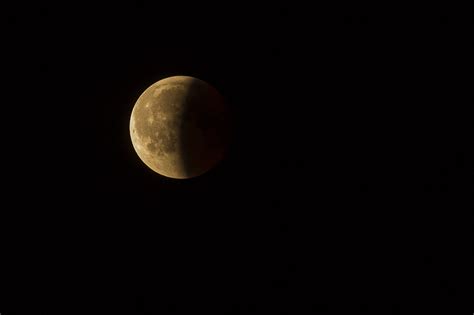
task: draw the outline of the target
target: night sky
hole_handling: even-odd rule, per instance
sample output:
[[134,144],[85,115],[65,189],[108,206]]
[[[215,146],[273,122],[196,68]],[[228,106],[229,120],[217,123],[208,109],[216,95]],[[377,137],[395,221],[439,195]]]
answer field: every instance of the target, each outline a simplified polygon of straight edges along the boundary
[[[466,85],[456,73],[463,66],[455,54],[467,44],[456,31],[465,25],[452,12],[434,4],[431,9],[315,3],[305,8],[274,3],[269,6],[241,6],[224,2],[216,6],[179,3],[165,6],[145,0],[105,7],[44,7],[39,13],[54,46],[48,56],[57,57],[55,65],[42,70],[48,74],[68,72],[78,96],[72,100],[79,123],[76,137],[90,148],[79,153],[85,160],[73,176],[76,188],[64,188],[72,206],[80,208],[63,215],[64,262],[54,292],[69,288],[73,294],[62,293],[64,305],[77,304],[90,309],[132,314],[300,314],[337,311],[396,314],[427,307],[447,307],[464,296],[458,286],[463,280],[453,267],[465,261],[463,228],[457,228],[469,168],[466,144],[460,138],[470,130],[466,120],[458,121],[459,109],[465,100],[459,91]],[[134,152],[129,135],[129,118],[135,101],[150,84],[171,75],[190,75],[209,82],[221,92],[234,114],[234,138],[227,158],[205,175],[185,181],[164,178],[147,168]],[[49,75],[60,82],[67,77]],[[42,298],[54,305],[55,297]]]

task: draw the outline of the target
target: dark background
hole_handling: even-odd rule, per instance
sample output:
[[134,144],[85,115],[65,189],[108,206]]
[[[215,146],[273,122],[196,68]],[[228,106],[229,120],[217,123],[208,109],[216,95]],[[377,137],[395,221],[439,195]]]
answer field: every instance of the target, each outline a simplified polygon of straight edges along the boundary
[[[465,138],[472,129],[472,118],[462,113],[473,100],[461,92],[468,87],[467,67],[461,59],[472,47],[466,33],[469,8],[462,13],[433,2],[429,7],[384,5],[316,4],[304,7],[280,4],[246,6],[226,3],[211,5],[179,3],[173,6],[144,0],[110,6],[86,5],[38,6],[27,12],[38,21],[26,32],[34,38],[28,44],[38,49],[40,79],[57,91],[54,99],[62,103],[52,113],[64,130],[53,142],[66,157],[47,162],[58,176],[40,197],[59,207],[34,214],[28,226],[35,226],[35,238],[25,231],[26,257],[41,257],[33,267],[24,260],[19,273],[39,303],[51,307],[130,313],[297,314],[338,311],[388,313],[423,312],[427,308],[452,310],[466,295],[461,286],[468,279],[460,270],[469,263],[468,232],[473,223],[465,219],[472,171]],[[203,79],[220,90],[234,113],[234,140],[227,158],[208,174],[189,180],[171,180],[153,173],[138,158],[131,144],[128,127],[131,110],[138,96],[153,82],[172,75],[189,75]],[[21,35],[22,16],[9,15],[8,25]]]

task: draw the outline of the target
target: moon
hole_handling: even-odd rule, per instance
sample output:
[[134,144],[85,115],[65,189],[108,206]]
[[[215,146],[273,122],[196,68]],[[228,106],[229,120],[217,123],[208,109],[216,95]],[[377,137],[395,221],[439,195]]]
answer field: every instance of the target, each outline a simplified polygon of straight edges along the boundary
[[159,174],[170,178],[181,179],[186,179],[202,175],[217,165],[224,157],[228,148],[230,132],[230,111],[222,96],[213,86],[202,80],[189,76],[173,76],[158,81],[150,86],[140,95],[133,108],[130,119],[130,136],[135,151],[141,160],[152,170]]

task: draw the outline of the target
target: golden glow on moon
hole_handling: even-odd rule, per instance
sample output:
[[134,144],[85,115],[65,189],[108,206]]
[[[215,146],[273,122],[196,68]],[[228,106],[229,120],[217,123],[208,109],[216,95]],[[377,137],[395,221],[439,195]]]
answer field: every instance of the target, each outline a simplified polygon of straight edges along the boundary
[[206,172],[216,165],[224,156],[229,141],[230,115],[222,97],[217,90],[202,80],[187,76],[174,76],[159,81],[153,84],[142,93],[135,104],[130,119],[130,133],[133,146],[140,159],[152,170],[166,177],[182,179],[198,176]]

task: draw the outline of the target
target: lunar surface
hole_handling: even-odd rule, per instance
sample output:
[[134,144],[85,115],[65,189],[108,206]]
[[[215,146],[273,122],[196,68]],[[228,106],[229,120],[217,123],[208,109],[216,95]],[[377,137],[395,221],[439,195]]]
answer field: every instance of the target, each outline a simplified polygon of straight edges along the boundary
[[133,146],[140,159],[151,169],[157,173],[170,178],[183,179],[195,177],[203,174],[215,166],[224,156],[229,143],[230,127],[230,119],[229,110],[225,103],[223,98],[216,89],[207,83],[199,79],[187,76],[174,76],[159,81],[153,84],[144,91],[138,99],[133,108],[130,120],[130,133]]

